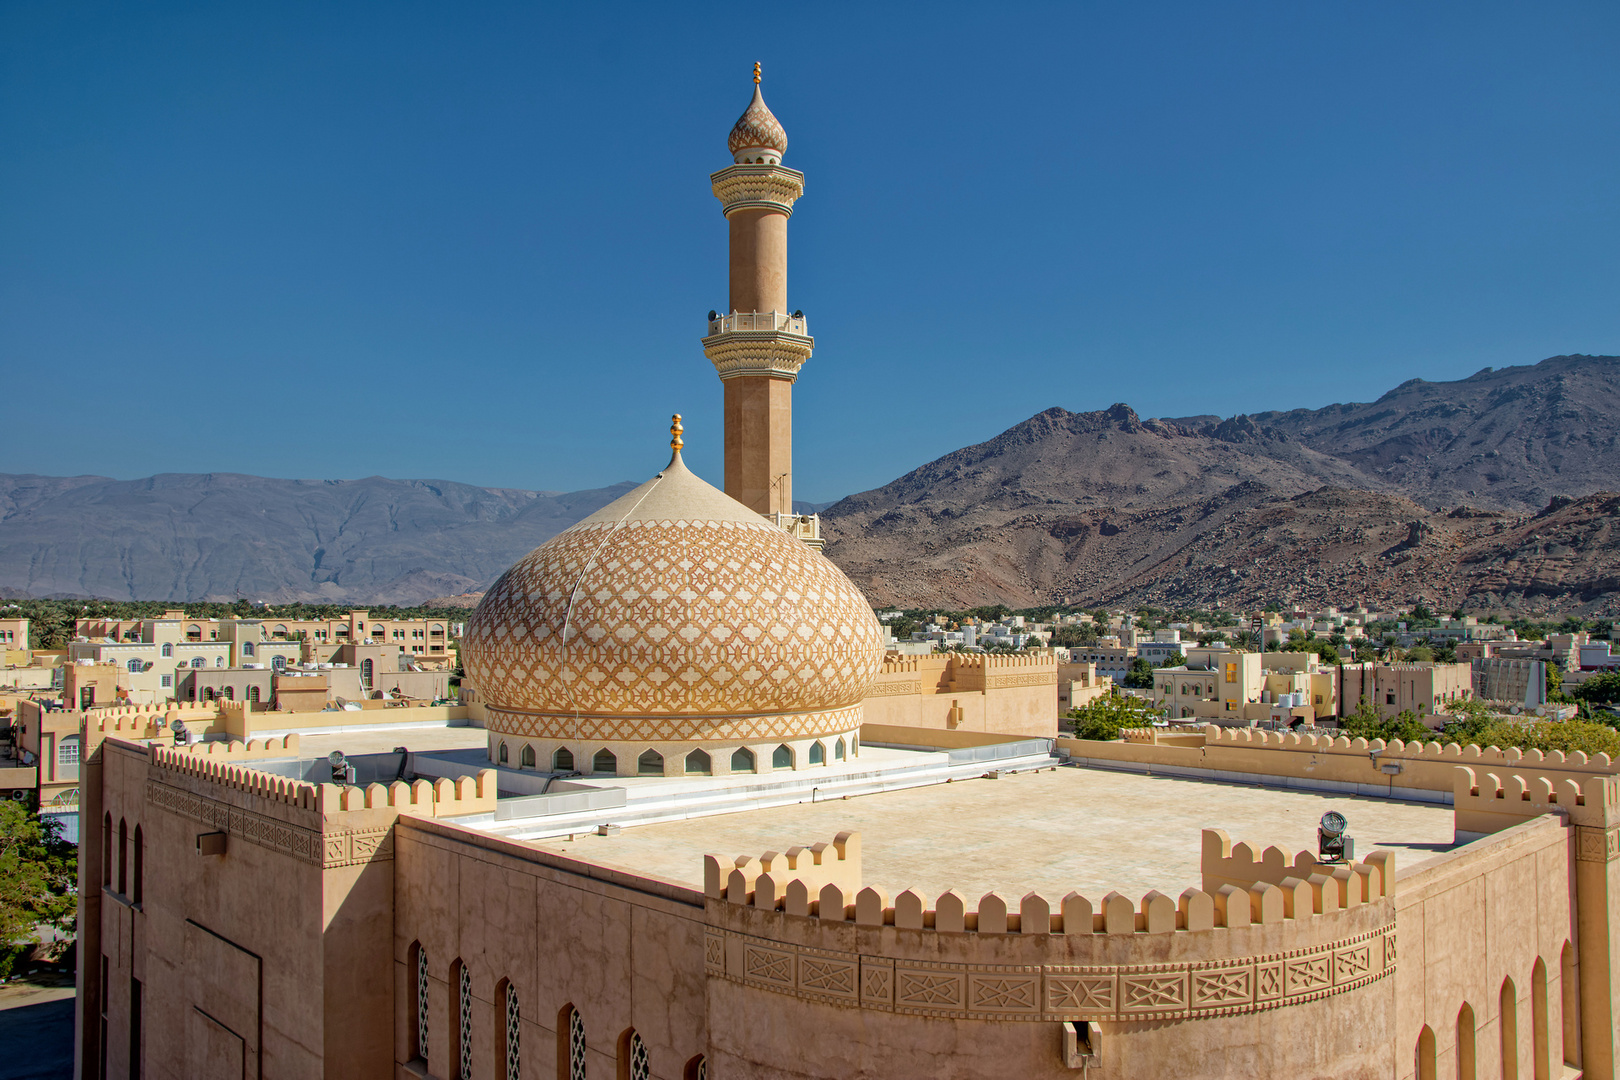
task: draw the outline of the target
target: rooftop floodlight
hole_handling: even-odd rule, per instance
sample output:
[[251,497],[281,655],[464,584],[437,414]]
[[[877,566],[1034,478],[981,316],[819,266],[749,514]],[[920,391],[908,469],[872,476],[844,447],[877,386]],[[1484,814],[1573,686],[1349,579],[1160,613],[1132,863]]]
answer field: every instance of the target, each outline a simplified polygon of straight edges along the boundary
[[1320,860],[1324,862],[1347,862],[1353,860],[1353,839],[1345,834],[1347,822],[1344,816],[1336,811],[1327,811],[1320,820],[1318,834]]
[[340,751],[335,750],[328,755],[327,759],[331,769],[333,784],[353,784],[355,771],[353,766],[349,764],[344,754]]
[[173,721],[172,730],[172,735],[175,745],[185,745],[188,734],[187,728],[181,719],[177,718]]

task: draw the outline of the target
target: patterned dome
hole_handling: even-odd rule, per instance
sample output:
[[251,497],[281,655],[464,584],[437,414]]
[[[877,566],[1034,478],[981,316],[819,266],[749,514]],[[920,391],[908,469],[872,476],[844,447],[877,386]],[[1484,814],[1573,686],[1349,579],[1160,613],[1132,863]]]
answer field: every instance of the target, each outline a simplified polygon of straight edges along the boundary
[[737,164],[759,163],[779,165],[787,146],[787,138],[783,128],[764,102],[759,84],[756,64],[756,82],[751,103],[734,126],[728,138],[728,147]]
[[882,634],[865,598],[832,562],[689,472],[677,452],[661,474],[535,549],[504,574],[470,616],[462,656],[495,729],[538,738],[706,740],[847,729],[882,660]]

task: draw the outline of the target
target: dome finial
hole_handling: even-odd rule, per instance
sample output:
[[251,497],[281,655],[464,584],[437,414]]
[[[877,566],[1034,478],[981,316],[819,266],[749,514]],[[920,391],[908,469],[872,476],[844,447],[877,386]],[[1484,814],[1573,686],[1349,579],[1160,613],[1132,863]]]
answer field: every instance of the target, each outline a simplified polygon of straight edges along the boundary
[[728,138],[728,148],[733,155],[735,164],[780,165],[787,146],[787,137],[781,125],[765,104],[760,86],[762,65],[756,61],[754,75],[755,88],[750,104],[733,128]]
[[670,446],[674,452],[679,453],[684,445],[682,438],[683,430],[681,414],[673,414],[670,430],[671,438]]

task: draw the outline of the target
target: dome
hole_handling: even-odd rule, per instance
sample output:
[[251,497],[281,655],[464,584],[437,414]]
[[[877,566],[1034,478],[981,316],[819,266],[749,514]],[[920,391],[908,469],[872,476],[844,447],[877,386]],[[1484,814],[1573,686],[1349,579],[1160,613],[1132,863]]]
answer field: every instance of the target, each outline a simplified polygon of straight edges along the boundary
[[774,165],[780,163],[787,146],[787,138],[783,128],[764,102],[759,84],[759,67],[756,63],[754,94],[751,103],[734,126],[728,138],[728,147],[737,164],[761,163]]
[[589,757],[591,741],[713,744],[814,737],[858,730],[861,704],[882,660],[882,633],[865,598],[831,561],[687,470],[678,451],[659,475],[533,550],[497,581],[469,619],[461,653],[493,731],[575,745]]

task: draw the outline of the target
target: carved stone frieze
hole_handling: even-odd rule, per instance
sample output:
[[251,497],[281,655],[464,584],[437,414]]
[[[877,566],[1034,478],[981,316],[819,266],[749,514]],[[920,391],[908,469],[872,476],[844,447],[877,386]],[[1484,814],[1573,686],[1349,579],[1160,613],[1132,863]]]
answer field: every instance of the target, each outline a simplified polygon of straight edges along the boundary
[[795,334],[784,330],[732,330],[702,338],[705,354],[712,362],[722,380],[745,376],[764,376],[795,381],[800,369],[813,353],[814,340],[811,336]]
[[741,209],[768,209],[791,216],[793,204],[804,192],[804,173],[777,165],[734,165],[711,175],[712,189],[727,216]]
[[226,832],[233,838],[288,855],[300,861],[326,869],[393,859],[392,828],[377,828],[328,832],[298,825],[148,779],[146,790],[146,804],[199,822],[213,829]]
[[1172,1021],[1259,1011],[1301,1003],[1357,989],[1394,971],[1394,926],[1305,949],[1258,956],[1172,964],[1101,966],[1015,966],[925,961],[816,949],[711,929],[705,952],[709,976],[810,1000],[921,1016],[1019,1021],[1079,1020]]
[[1591,862],[1609,862],[1620,858],[1620,826],[1605,828],[1586,826],[1576,826],[1576,857],[1578,861]]

